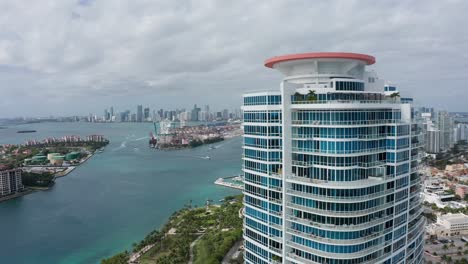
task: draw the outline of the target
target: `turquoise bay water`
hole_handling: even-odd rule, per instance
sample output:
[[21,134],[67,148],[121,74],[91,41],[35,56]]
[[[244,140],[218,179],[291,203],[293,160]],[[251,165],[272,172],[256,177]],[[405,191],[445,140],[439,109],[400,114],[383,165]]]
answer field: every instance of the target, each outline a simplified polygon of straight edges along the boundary
[[[196,205],[203,205],[206,199],[218,200],[227,195],[239,194],[240,191],[219,186],[212,184],[219,177],[240,174],[241,138],[236,138],[215,144],[221,147],[212,150],[205,146],[193,149],[173,151],[158,151],[147,148],[148,136],[153,127],[150,123],[135,124],[41,123],[0,129],[0,144],[13,143],[22,143],[28,139],[42,139],[49,136],[104,134],[111,142],[103,153],[96,155],[67,176],[59,179],[51,190],[38,192],[5,202],[0,203],[0,233],[2,237],[0,244],[1,263],[97,263],[103,258],[129,248],[133,242],[139,241],[152,230],[161,226],[173,212],[179,209],[191,199]],[[38,133],[26,134],[17,134],[16,130],[35,129]],[[201,159],[205,156],[210,156],[211,160]]]

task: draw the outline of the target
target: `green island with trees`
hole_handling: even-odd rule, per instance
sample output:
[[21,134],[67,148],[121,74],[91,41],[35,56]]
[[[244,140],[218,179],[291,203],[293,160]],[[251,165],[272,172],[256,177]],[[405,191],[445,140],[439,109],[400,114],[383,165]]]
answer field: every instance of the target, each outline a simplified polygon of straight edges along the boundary
[[22,183],[27,187],[34,187],[47,188],[52,186],[55,182],[55,177],[53,173],[38,173],[26,172],[22,172]]
[[[237,196],[229,196],[225,198],[223,203],[219,205],[211,205],[200,208],[188,206],[176,212],[169,218],[167,223],[159,230],[154,230],[138,243],[134,243],[131,252],[126,251],[102,260],[100,264],[123,264],[128,262],[133,254],[142,253],[138,259],[138,263],[145,264],[167,264],[186,263],[191,260],[194,264],[211,264],[220,263],[226,254],[233,246],[238,241],[242,238],[242,228],[243,220],[239,216],[239,212],[242,207],[242,201],[243,195]],[[243,263],[242,254],[239,254],[239,258],[231,261],[232,264]]]

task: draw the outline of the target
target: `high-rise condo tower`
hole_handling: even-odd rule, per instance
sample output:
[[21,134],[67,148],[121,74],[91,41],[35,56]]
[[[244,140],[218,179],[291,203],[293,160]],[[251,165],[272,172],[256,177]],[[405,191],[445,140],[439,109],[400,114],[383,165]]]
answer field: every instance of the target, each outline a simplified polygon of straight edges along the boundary
[[365,54],[327,52],[279,56],[267,60],[264,66],[280,71],[284,76],[277,91],[252,92],[243,96],[244,125],[243,168],[245,184],[244,213],[245,263],[325,263],[329,264],[422,263],[424,218],[420,196],[420,179],[418,171],[420,141],[422,134],[412,115],[412,99],[402,98],[394,85],[386,84],[372,71],[366,71],[366,66],[375,64],[375,58]]

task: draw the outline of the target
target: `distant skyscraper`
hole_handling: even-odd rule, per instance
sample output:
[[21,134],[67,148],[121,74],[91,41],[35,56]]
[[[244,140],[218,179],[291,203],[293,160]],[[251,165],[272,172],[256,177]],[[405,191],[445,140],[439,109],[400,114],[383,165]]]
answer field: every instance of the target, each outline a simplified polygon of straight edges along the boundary
[[150,109],[151,108],[147,107],[145,108],[144,109],[144,121],[148,121],[150,118]]
[[222,113],[222,118],[225,120],[229,119],[229,113],[228,109],[224,109]]
[[440,130],[439,130],[434,126],[429,126],[426,132],[426,140],[425,144],[426,144],[425,150],[429,153],[435,154],[440,152],[441,151],[440,138]]
[[399,97],[395,86],[386,86],[393,95],[387,95],[384,91],[384,83],[374,72],[365,70],[366,65],[375,64],[375,58],[364,54],[346,53],[308,53],[275,57],[266,61],[265,66],[279,70],[285,76],[278,91],[254,92],[243,96],[244,123],[243,170],[244,178],[244,259],[246,263],[327,263],[331,264],[422,263],[425,219],[420,198],[420,177],[417,170],[421,135],[412,117],[411,99]]
[[131,121],[130,118],[130,110],[126,110],[126,111],[121,113],[121,121],[123,122],[127,122]]
[[142,122],[143,118],[143,107],[142,105],[138,105],[137,108],[136,118],[136,122]]
[[437,114],[437,118],[436,123],[437,127],[440,132],[439,134],[440,140],[439,138],[440,149],[443,151],[450,149],[452,147],[454,142],[453,137],[453,120],[450,116],[447,111],[439,111]]
[[112,105],[110,108],[110,121],[114,121],[111,119],[113,119],[115,115],[114,114],[114,109]]
[[195,104],[193,109],[191,113],[191,121],[199,121],[198,116],[199,116],[200,108]]
[[105,109],[104,112],[103,120],[106,121],[110,120],[109,119],[109,113],[107,109]]

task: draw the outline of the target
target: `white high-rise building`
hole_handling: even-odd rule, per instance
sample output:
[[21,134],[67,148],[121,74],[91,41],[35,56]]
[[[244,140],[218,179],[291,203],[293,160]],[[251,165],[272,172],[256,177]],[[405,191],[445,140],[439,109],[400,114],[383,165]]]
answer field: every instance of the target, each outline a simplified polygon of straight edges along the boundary
[[440,130],[437,129],[433,126],[429,126],[426,132],[426,146],[425,148],[428,153],[435,154],[440,152],[441,151],[440,144]]
[[244,213],[245,263],[319,263],[337,264],[376,263],[422,263],[424,219],[420,196],[420,178],[417,172],[421,134],[417,125],[413,122],[411,100],[401,98],[395,86],[387,85],[373,72],[365,70],[366,65],[375,64],[375,57],[352,53],[306,53],[275,57],[266,61],[265,66],[278,70],[284,75],[278,91],[257,92],[244,95],[243,113],[244,123],[243,168],[245,188]]
[[454,129],[454,141],[456,142],[460,141],[464,141],[468,140],[468,126],[467,124],[459,123]]
[[453,136],[453,120],[450,116],[447,111],[439,111],[437,114],[437,120],[436,124],[439,131],[440,131],[439,136],[440,150],[445,151],[453,147],[454,141]]
[[0,197],[8,195],[10,195],[23,191],[24,187],[22,183],[22,170],[18,168],[14,169],[9,169],[3,168],[0,163]]

